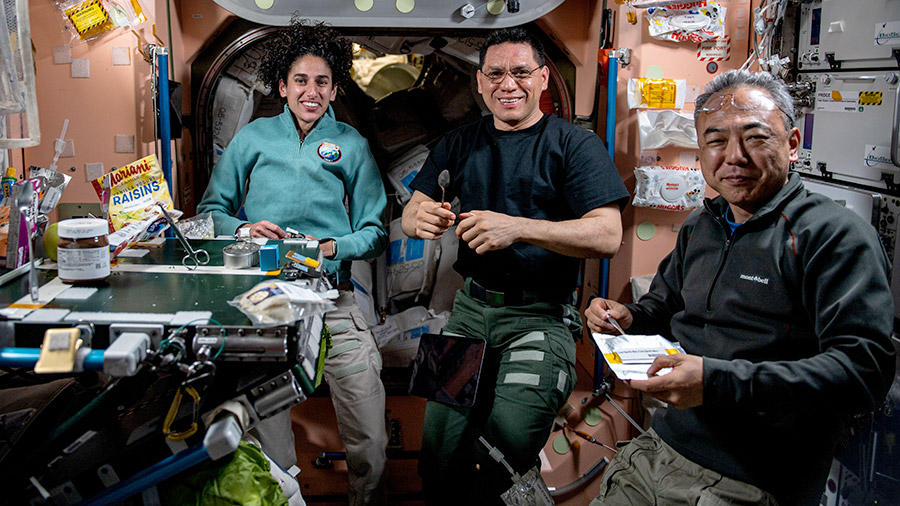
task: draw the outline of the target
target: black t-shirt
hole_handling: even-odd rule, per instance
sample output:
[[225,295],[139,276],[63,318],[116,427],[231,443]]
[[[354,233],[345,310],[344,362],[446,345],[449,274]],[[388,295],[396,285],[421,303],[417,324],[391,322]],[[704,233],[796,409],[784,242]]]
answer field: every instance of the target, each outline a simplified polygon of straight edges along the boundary
[[[550,115],[545,115],[536,125],[520,131],[502,131],[495,129],[491,115],[450,132],[437,143],[410,187],[440,201],[441,190],[437,183],[439,173],[445,169],[451,174],[451,182],[444,199],[451,202],[455,196],[460,198],[460,212],[488,210],[513,216],[552,221],[561,221],[579,218],[591,210],[613,203],[624,208],[629,195],[602,142],[594,133]],[[463,277],[471,277],[481,285],[494,290],[542,290],[552,297],[570,293],[577,284],[580,261],[525,242],[516,242],[508,248],[479,255],[460,240],[458,259],[454,267]]]

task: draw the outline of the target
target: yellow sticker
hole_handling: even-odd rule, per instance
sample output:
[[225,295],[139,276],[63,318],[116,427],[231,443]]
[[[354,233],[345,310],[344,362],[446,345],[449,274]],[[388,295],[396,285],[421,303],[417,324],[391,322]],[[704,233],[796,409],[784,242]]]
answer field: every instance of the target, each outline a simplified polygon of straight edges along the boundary
[[831,94],[832,96],[832,100],[836,101],[840,101],[842,100],[842,96],[841,93],[837,90],[833,90]]
[[859,92],[859,105],[864,106],[875,106],[882,105],[882,91],[867,91],[865,92]]
[[651,108],[674,108],[676,103],[676,94],[677,88],[676,81],[671,79],[661,79],[637,78],[641,105],[644,104]]
[[616,352],[612,352],[612,353],[603,354],[609,364],[619,364],[623,363],[621,358],[620,357]]
[[96,34],[113,28],[108,13],[99,0],[90,0],[76,5],[64,11],[83,40]]

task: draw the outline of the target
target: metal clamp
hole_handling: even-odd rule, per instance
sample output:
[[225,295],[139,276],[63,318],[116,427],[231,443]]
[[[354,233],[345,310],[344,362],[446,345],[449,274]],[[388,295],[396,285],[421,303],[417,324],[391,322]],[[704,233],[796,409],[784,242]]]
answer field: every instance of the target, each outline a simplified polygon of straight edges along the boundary
[[[177,227],[174,220],[162,204],[158,204],[166,220],[173,231],[176,237],[187,252],[182,261],[183,266],[190,270],[195,269],[201,265],[205,265],[209,263],[210,257],[207,251],[203,249],[194,250],[178,228]],[[193,266],[188,264],[188,260],[192,262]],[[204,257],[203,261],[199,257]]]

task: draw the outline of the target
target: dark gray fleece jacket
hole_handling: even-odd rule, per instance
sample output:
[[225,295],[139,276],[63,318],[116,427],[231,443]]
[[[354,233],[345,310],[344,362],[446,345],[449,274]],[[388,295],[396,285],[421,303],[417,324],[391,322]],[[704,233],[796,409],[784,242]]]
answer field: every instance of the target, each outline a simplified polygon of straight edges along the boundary
[[653,419],[653,427],[667,443],[690,460],[725,475],[756,485],[775,495],[781,505],[819,504],[841,422],[850,414],[870,410],[884,399],[895,370],[892,342],[893,305],[889,282],[889,261],[873,227],[829,198],[807,191],[797,174],[791,174],[788,183],[761,209],[732,233],[724,218],[728,203],[721,197],[705,201],[705,207],[691,214],[680,231],[675,248],[662,262],[648,294],[629,308],[635,316],[631,334],[661,334],[681,343],[687,353],[704,356],[704,405],[684,410],[669,408]]

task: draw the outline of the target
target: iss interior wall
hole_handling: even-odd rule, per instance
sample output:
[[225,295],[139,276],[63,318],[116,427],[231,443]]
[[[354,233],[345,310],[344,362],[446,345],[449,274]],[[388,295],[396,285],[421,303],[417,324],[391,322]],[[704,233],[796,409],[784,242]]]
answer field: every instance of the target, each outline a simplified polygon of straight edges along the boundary
[[[616,48],[632,48],[631,62],[627,67],[619,69],[616,124],[615,163],[629,190],[633,193],[635,182],[633,170],[641,160],[636,110],[628,110],[626,92],[628,78],[644,77],[651,67],[660,67],[664,78],[686,79],[688,91],[683,112],[693,113],[693,99],[702,89],[703,85],[716,75],[739,67],[747,57],[751,4],[750,0],[718,0],[726,9],[726,31],[731,40],[730,60],[718,62],[718,70],[714,73],[707,72],[707,63],[697,60],[698,44],[689,42],[667,42],[654,39],[648,33],[644,11],[638,10],[638,23],[630,26],[626,19],[626,9],[609,0],[610,7],[617,9],[614,42]],[[611,298],[630,301],[630,277],[655,273],[659,263],[674,246],[678,227],[690,213],[637,208],[629,204],[623,214],[623,242],[617,255],[611,260],[609,293]],[[664,148],[644,155],[655,155],[659,158],[652,165],[687,165],[699,167],[696,157],[697,151],[679,148]],[[645,222],[652,223],[656,227],[654,236],[645,242],[636,236],[637,226]],[[707,188],[707,197],[716,195],[711,189]]]
[[[60,157],[57,169],[73,177],[62,196],[61,203],[100,203],[87,178],[86,164],[101,163],[105,171],[134,161],[155,152],[153,114],[150,79],[151,68],[137,49],[150,41],[160,45],[153,33],[155,23],[157,36],[169,49],[174,68],[170,73],[172,80],[183,82],[186,75],[178,19],[172,19],[173,37],[169,37],[167,14],[177,15],[174,8],[168,9],[165,0],[140,0],[148,21],[135,28],[143,42],[131,31],[120,29],[88,42],[72,41],[63,30],[62,15],[55,3],[47,0],[30,0],[29,4],[36,71],[36,87],[43,141],[36,147],[11,151],[11,157],[20,174],[22,168],[32,165],[48,167],[52,161],[55,141],[59,135],[65,119],[70,120],[65,137],[74,147],[73,156]],[[184,164],[180,142],[173,142],[173,178]],[[130,138],[134,139],[134,152],[118,152],[116,142],[117,136],[124,136],[125,144],[120,143],[120,151]],[[113,53],[128,55],[128,65],[113,65]],[[73,77],[73,71],[89,69],[89,77]],[[74,63],[58,63],[68,50]]]
[[[102,163],[106,171],[154,152],[150,68],[137,49],[154,38],[153,31],[170,49],[174,68],[171,77],[190,90],[188,65],[198,52],[232,16],[209,0],[180,1],[146,0],[141,3],[149,20],[135,30],[143,37],[143,43],[129,31],[120,31],[91,42],[71,44],[71,58],[89,61],[90,78],[73,78],[71,63],[54,64],[54,47],[66,45],[58,8],[46,0],[29,1],[37,76],[36,82],[43,141],[39,146],[10,152],[13,163],[20,169],[28,165],[49,166],[53,155],[53,144],[66,118],[70,119],[66,138],[74,142],[74,156],[59,159],[59,168],[74,178],[61,198],[63,203],[99,202],[86,177],[85,164]],[[609,0],[608,5],[616,11],[614,46],[632,48],[632,62],[619,73],[615,163],[630,190],[634,187],[633,169],[640,159],[636,114],[626,108],[625,90],[628,78],[643,76],[652,65],[662,68],[664,77],[687,79],[689,100],[714,75],[707,72],[705,63],[697,60],[697,44],[658,41],[649,36],[642,10],[638,12],[638,25],[628,25],[624,8]],[[675,230],[688,214],[629,207],[624,212],[624,239],[619,253],[611,262],[610,296],[627,299],[630,277],[653,273],[661,258],[674,246]],[[576,68],[576,114],[587,115],[593,102],[592,83],[596,70],[596,47],[599,36],[599,1],[569,0],[538,22],[570,57]],[[733,42],[730,60],[719,63],[718,73],[738,66],[746,59],[750,14],[750,0],[720,0],[728,9],[725,27]],[[173,172],[191,173],[190,138],[173,143]],[[658,150],[659,164],[676,164],[695,159],[691,151],[667,148]],[[116,135],[135,136],[134,153],[116,153]],[[648,242],[637,239],[635,229],[642,221],[656,225],[656,233]],[[114,48],[127,48],[130,64],[122,66],[111,64]],[[182,110],[190,115],[190,92],[184,92]],[[684,112],[691,112],[693,103],[687,103]]]

